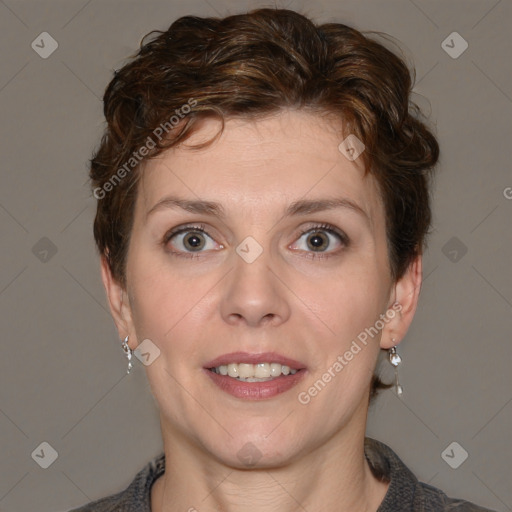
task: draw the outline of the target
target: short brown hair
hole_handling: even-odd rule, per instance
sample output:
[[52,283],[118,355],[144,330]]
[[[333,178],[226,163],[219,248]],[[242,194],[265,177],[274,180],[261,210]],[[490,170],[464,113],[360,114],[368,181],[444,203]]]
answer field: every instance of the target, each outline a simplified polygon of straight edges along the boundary
[[[130,61],[115,73],[104,94],[104,112],[107,124],[101,143],[91,160],[90,175],[95,196],[98,200],[93,232],[99,251],[106,258],[114,278],[126,286],[126,256],[131,232],[138,181],[145,161],[188,138],[197,128],[199,119],[214,116],[222,121],[221,133],[226,119],[237,117],[257,119],[285,108],[302,109],[339,118],[345,135],[354,134],[366,145],[362,156],[366,171],[375,175],[385,206],[389,259],[393,280],[400,279],[416,255],[423,251],[431,220],[429,192],[430,172],[438,161],[439,149],[436,139],[421,118],[421,111],[410,99],[413,79],[403,59],[374,39],[344,24],[332,23],[317,25],[305,16],[291,10],[265,8],[223,18],[180,17],[165,31],[152,31],[143,38],[139,50]],[[382,386],[375,376],[371,394]]]

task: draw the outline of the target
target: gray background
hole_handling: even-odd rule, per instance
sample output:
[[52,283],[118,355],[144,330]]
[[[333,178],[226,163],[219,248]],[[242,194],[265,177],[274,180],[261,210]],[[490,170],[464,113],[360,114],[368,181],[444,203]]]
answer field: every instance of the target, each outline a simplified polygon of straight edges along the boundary
[[[2,247],[0,263],[1,348],[0,367],[0,511],[61,511],[123,489],[143,465],[162,450],[157,410],[140,363],[126,376],[126,365],[104,297],[91,229],[95,205],[87,184],[87,162],[103,127],[101,96],[113,72],[136,49],[142,36],[153,29],[164,29],[179,16],[189,14],[221,16],[268,4],[244,1],[201,0],[184,2],[74,0],[37,2],[0,0],[1,67],[0,90],[2,178],[0,192],[0,223]],[[512,258],[510,228],[512,208],[511,140],[512,124],[511,35],[512,5],[511,1],[326,1],[313,3],[293,1],[276,5],[302,10],[320,21],[337,20],[361,29],[385,31],[398,39],[417,68],[416,101],[429,109],[443,150],[436,183],[434,231],[425,260],[425,280],[416,319],[400,350],[404,361],[400,372],[406,394],[401,401],[390,390],[383,393],[370,411],[368,434],[389,444],[420,479],[455,495],[501,511],[512,510],[511,461],[512,404],[511,359]],[[455,440],[470,454],[461,466],[453,470],[440,455]],[[440,44],[455,30],[470,44],[459,58],[450,57]],[[58,42],[58,49],[45,60],[30,45],[45,30]],[[30,455],[45,441],[59,453],[49,469],[42,469]],[[460,458],[460,449],[455,449],[452,460]]]

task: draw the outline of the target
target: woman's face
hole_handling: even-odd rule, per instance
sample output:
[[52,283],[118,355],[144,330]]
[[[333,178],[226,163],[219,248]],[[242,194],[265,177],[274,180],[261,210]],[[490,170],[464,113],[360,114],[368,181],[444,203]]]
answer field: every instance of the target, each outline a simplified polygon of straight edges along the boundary
[[[344,431],[364,429],[369,386],[380,347],[392,346],[391,337],[402,338],[404,317],[392,306],[401,291],[390,277],[383,204],[372,175],[364,176],[360,157],[351,162],[338,148],[343,139],[338,128],[321,117],[299,111],[286,111],[274,117],[256,121],[228,120],[221,138],[204,149],[174,148],[147,164],[139,188],[127,261],[127,294],[116,318],[120,333],[129,335],[132,349],[148,338],[161,352],[145,369],[160,408],[164,437],[179,439],[224,463],[240,467],[246,464],[275,465],[306,454]],[[220,128],[218,122],[208,119],[186,144],[207,140]],[[258,375],[267,380],[241,382],[237,375]],[[219,367],[216,374],[207,368]]]

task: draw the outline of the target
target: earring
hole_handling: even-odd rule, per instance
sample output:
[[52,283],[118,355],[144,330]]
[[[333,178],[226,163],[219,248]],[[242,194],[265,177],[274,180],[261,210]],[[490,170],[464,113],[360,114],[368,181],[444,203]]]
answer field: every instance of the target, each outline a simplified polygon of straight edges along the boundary
[[129,374],[133,366],[131,361],[133,352],[128,345],[128,340],[129,336],[127,335],[123,341],[122,339],[122,348],[128,360],[128,365],[127,374]]
[[[399,382],[398,370],[398,366],[402,363],[402,359],[398,353],[397,354],[396,346],[391,347],[388,352],[389,357],[389,361],[394,368],[395,374],[395,387],[397,395],[401,397],[403,393],[403,388]],[[392,338],[392,342],[395,343],[396,342],[395,338]]]

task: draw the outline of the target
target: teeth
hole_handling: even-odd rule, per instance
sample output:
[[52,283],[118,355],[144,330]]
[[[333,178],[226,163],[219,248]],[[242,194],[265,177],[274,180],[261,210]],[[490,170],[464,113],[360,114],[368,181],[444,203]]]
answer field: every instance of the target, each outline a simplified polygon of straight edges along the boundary
[[233,363],[234,364],[229,364],[227,367],[227,371],[229,376],[235,378],[239,376],[238,369],[238,365]]
[[272,363],[270,366],[270,375],[274,377],[280,376],[281,372],[282,365],[277,363]]
[[268,363],[263,363],[252,364],[242,363],[231,363],[227,365],[221,365],[213,369],[215,373],[226,376],[227,375],[233,378],[237,378],[242,381],[253,382],[266,381],[281,375],[295,374],[298,370],[292,369],[288,366],[277,363]]
[[259,378],[267,378],[271,377],[271,364],[267,363],[259,363],[255,365],[254,366],[254,377]]
[[245,364],[241,363],[243,364],[238,364],[238,373],[240,378],[246,378],[253,377],[255,376],[254,371],[254,365],[250,364]]

